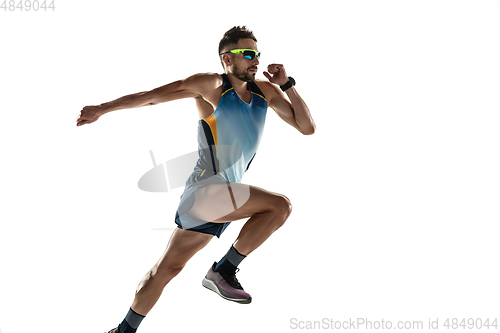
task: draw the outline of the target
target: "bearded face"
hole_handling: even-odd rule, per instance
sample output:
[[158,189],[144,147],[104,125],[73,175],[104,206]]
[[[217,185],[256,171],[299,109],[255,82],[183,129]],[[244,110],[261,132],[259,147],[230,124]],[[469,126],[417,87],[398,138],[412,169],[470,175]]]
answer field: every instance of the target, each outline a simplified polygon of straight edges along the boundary
[[233,72],[234,76],[240,80],[246,82],[250,82],[254,80],[255,80],[256,75],[257,71],[257,66],[253,66],[246,68],[240,68],[239,69],[237,65],[234,65]]

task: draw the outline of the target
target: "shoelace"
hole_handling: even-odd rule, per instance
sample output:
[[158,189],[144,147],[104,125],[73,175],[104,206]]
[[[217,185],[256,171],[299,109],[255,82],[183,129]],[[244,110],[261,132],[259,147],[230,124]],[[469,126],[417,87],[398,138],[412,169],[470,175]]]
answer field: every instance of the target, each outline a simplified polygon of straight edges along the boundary
[[219,273],[230,286],[234,288],[243,290],[243,289],[241,285],[235,275],[238,271],[239,273],[239,268],[238,268],[233,272],[234,271],[230,271],[224,272],[226,271],[220,271]]

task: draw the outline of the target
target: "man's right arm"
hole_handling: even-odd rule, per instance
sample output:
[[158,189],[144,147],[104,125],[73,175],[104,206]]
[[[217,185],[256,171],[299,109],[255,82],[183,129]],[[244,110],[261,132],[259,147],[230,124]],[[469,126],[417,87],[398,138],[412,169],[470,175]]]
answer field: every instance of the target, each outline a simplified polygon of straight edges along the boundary
[[101,116],[109,112],[124,109],[136,108],[149,105],[154,105],[170,101],[184,98],[204,96],[210,88],[213,89],[215,75],[211,74],[197,74],[182,80],[176,81],[166,85],[156,88],[152,90],[124,96],[115,100],[95,106],[88,106],[84,107],[77,122],[77,126],[88,124],[94,122]]

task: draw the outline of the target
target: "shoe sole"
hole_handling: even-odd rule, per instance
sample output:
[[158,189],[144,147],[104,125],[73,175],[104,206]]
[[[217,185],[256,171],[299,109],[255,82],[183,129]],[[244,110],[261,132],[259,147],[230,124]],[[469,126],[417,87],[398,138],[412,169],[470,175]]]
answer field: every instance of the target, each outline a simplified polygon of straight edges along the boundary
[[227,300],[233,301],[242,304],[247,304],[251,303],[252,299],[251,297],[247,299],[235,298],[230,294],[218,287],[213,281],[209,280],[205,277],[202,282],[202,285],[206,288],[212,291],[213,291],[223,298]]

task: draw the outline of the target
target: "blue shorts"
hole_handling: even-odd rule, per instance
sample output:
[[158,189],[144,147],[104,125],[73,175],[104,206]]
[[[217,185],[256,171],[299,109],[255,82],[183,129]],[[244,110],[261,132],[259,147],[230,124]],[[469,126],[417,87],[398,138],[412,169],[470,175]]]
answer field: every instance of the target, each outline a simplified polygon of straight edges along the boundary
[[178,228],[185,230],[195,231],[198,232],[212,235],[216,236],[220,239],[220,236],[229,225],[232,222],[219,223],[207,222],[198,226],[192,228],[186,229],[183,228],[180,221],[179,216],[177,211],[175,219]]
[[228,182],[219,174],[201,180],[199,175],[193,173],[186,183],[186,186],[177,210],[175,218],[175,222],[178,228],[185,230],[189,230],[207,234],[215,235],[219,238],[220,236],[229,225],[232,222],[216,223],[202,220],[189,214],[189,210],[194,206],[196,191],[209,185],[216,184],[228,184]]

